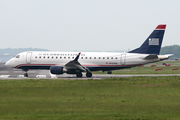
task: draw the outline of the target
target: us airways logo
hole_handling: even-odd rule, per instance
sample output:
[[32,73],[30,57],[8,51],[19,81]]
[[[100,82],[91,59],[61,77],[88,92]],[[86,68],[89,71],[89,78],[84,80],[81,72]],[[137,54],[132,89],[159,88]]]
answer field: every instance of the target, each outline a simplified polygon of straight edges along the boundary
[[159,38],[149,38],[149,45],[159,45]]

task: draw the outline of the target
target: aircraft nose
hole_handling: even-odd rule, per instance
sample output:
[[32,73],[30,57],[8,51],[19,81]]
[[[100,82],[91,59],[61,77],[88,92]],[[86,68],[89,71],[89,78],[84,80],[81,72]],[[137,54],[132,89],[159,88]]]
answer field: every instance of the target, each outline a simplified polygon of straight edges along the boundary
[[6,61],[5,66],[9,66],[9,63],[7,62]]
[[5,64],[5,66],[9,66],[10,65],[8,60]]

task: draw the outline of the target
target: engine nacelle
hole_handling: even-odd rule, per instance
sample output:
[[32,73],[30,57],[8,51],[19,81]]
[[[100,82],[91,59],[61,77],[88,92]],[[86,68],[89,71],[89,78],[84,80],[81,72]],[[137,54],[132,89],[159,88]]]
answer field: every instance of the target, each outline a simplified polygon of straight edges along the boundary
[[50,69],[51,74],[63,74],[64,73],[63,68],[64,67],[58,66],[51,66]]

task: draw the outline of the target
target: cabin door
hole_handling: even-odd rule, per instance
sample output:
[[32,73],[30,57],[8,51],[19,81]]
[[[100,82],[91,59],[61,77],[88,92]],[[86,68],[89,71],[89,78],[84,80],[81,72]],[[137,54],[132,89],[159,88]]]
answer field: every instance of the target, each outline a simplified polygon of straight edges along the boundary
[[26,58],[27,65],[28,64],[32,63],[31,62],[31,58],[32,52],[28,52]]
[[121,56],[120,62],[123,66],[126,62],[126,54],[125,53],[121,54]]

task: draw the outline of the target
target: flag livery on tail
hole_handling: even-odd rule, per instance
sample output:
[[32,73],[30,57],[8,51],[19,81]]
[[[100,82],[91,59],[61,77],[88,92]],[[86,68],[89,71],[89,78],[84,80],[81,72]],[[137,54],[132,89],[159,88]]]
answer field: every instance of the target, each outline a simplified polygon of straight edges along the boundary
[[160,50],[163,39],[164,34],[166,26],[167,25],[158,25],[156,28],[146,40],[140,47],[136,49],[129,52],[130,53],[135,53],[150,54],[155,54],[159,55]]

